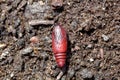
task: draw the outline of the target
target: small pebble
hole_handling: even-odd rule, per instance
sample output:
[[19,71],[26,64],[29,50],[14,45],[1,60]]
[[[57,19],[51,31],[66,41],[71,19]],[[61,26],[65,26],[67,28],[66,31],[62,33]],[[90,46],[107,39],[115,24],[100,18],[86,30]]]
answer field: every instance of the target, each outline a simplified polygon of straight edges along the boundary
[[90,58],[89,61],[92,62],[95,60],[92,58]]
[[33,49],[32,47],[28,47],[28,48],[22,50],[19,52],[23,55],[27,55],[31,53],[32,53]]
[[42,11],[42,13],[46,11],[45,10],[49,7],[48,6],[44,7],[46,6],[41,5],[41,2],[33,2],[33,4],[32,5],[28,5],[27,7],[29,11],[33,14],[37,13],[41,13]]
[[0,56],[0,61],[8,56],[9,52],[9,49],[5,49]]
[[21,33],[18,33],[19,38],[22,38],[23,36],[24,35],[20,32]]
[[92,49],[93,45],[92,44],[87,44],[89,45],[85,48],[89,49]]
[[93,76],[92,72],[87,69],[83,69],[80,73],[81,73],[82,78],[85,78],[83,79],[87,78],[91,79]]
[[68,75],[70,79],[74,76],[75,72],[75,70],[71,69],[68,71]]
[[14,77],[15,73],[14,75],[13,71],[10,75],[11,78]]
[[39,1],[40,5],[44,5],[46,4],[42,1]]
[[31,43],[38,43],[39,42],[39,38],[36,36],[34,36],[30,38]]
[[0,49],[2,49],[6,47],[8,45],[4,44],[0,44]]
[[107,42],[109,39],[109,37],[103,34],[102,37],[105,42]]

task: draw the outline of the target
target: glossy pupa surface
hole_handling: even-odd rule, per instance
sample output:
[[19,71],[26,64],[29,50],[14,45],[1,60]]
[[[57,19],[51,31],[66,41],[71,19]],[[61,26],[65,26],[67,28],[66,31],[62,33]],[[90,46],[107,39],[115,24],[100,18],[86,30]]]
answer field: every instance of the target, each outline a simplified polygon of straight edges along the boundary
[[66,62],[66,58],[67,46],[67,37],[65,29],[60,25],[55,25],[57,26],[54,26],[52,34],[52,48],[56,61],[56,62],[58,66],[59,67],[63,67],[64,66]]

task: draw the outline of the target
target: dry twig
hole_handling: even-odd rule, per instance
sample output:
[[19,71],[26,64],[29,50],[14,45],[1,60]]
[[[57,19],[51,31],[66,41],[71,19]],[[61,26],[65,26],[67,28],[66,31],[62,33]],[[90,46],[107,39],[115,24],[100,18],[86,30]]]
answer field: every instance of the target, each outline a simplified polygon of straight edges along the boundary
[[54,23],[54,21],[52,20],[41,20],[37,19],[39,20],[33,20],[29,21],[29,25],[33,26],[38,25],[53,25]]

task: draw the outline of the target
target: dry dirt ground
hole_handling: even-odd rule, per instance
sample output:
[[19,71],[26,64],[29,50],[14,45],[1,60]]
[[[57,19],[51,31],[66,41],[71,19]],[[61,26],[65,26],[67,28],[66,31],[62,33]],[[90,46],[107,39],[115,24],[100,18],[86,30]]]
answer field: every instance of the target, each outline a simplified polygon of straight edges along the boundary
[[[68,48],[66,66],[66,71],[60,80],[120,80],[120,0],[65,0],[63,4],[63,9],[53,11],[51,5],[51,0],[0,0],[0,80],[55,80],[61,71],[57,66],[55,61],[51,47],[52,45],[51,35],[53,27],[53,23],[51,22],[62,24],[67,32],[68,36],[68,43],[69,41]],[[45,23],[42,25],[37,25],[31,26],[29,22],[36,19],[39,20],[43,20],[52,21],[48,23],[50,24]],[[36,35],[38,39],[37,43],[30,42],[30,38]]]

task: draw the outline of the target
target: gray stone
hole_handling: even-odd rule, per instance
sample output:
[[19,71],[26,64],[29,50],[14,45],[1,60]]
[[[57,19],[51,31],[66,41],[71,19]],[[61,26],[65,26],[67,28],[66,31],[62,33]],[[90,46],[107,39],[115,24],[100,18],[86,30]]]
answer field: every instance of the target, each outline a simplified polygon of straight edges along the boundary
[[28,47],[28,48],[22,50],[19,52],[23,55],[27,55],[31,53],[32,53],[33,49],[32,47]]
[[4,59],[9,55],[9,51],[11,51],[9,49],[5,49],[0,56],[0,61]]
[[93,77],[93,76],[92,72],[87,69],[83,69],[80,73],[83,79],[84,78],[89,78],[89,79]]
[[103,40],[107,42],[109,39],[109,37],[108,36],[103,34],[102,36]]
[[93,47],[93,45],[91,44],[87,44],[89,45],[85,48],[90,49],[94,48]]
[[75,75],[75,70],[71,69],[68,71],[68,75],[70,79]]

